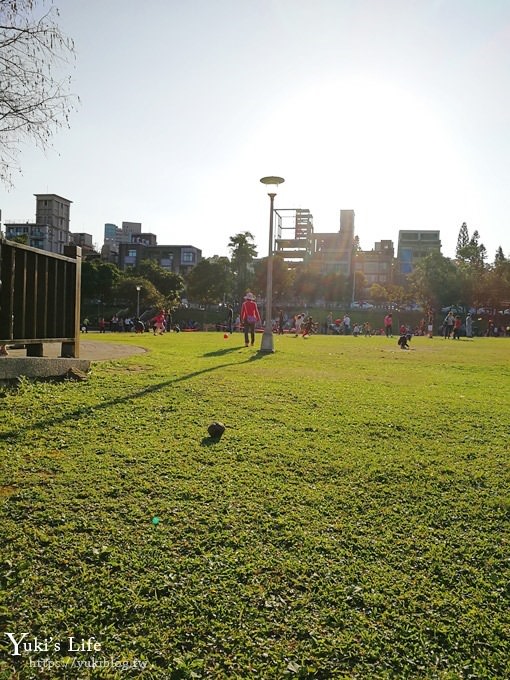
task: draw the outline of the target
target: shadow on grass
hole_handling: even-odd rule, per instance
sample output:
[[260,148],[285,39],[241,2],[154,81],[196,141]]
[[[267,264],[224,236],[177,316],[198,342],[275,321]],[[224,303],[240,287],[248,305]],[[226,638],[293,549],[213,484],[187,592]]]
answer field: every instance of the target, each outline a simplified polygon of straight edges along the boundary
[[229,354],[233,352],[240,352],[245,349],[243,345],[238,345],[238,346],[221,349],[205,353],[201,356],[206,357],[210,357],[223,356]]
[[[197,371],[150,386],[136,392],[85,407],[79,407],[68,413],[63,414],[58,417],[47,418],[29,426],[23,425],[23,431],[35,431],[49,428],[68,421],[74,418],[82,418],[92,414],[100,409],[104,409],[113,406],[163,390],[165,388],[193,378],[235,365],[241,365],[259,358],[258,354],[251,356],[245,360],[240,362],[225,363]],[[20,430],[12,430],[0,433],[0,441],[15,437],[20,434]]]
[[[223,349],[217,350],[203,354],[202,357],[207,357],[224,356],[229,354],[233,352],[237,352],[242,353],[250,349],[243,346],[236,346]],[[251,354],[247,361],[251,361],[262,358],[266,356],[270,355],[270,353],[261,352],[259,349],[255,354]]]
[[208,436],[210,437],[204,437],[201,441],[201,446],[205,447],[209,447],[217,444],[221,442],[221,437],[212,437]]

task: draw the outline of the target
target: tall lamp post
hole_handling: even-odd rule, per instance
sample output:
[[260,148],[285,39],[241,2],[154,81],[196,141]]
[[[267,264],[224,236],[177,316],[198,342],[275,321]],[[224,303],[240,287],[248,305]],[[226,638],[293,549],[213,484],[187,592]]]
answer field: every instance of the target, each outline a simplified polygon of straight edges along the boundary
[[140,294],[141,286],[139,285],[136,286],[137,294],[137,315],[136,313],[137,319],[139,319],[140,311]]
[[274,199],[277,193],[278,186],[284,182],[282,177],[269,176],[261,178],[260,182],[266,185],[268,194],[270,198],[269,240],[269,248],[267,268],[266,305],[266,313],[265,328],[262,339],[260,352],[267,353],[274,352],[274,342],[272,326],[272,284],[273,262],[273,226],[274,204]]

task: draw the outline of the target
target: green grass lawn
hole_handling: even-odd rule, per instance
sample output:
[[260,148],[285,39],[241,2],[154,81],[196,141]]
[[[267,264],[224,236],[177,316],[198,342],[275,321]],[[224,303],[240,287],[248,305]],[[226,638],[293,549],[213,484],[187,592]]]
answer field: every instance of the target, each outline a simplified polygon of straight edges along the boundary
[[[241,335],[185,334],[93,336],[89,339],[146,346],[150,351],[127,360],[97,363],[87,383],[22,383],[17,390],[1,388],[0,450],[1,454],[0,520],[2,603],[1,678],[339,678],[510,678],[510,479],[508,463],[510,434],[510,339],[452,340],[413,338],[410,352],[398,349],[395,339],[315,336],[311,338],[275,337],[276,354],[263,356],[243,347]],[[29,643],[47,641],[48,651],[27,651],[16,657],[6,632]],[[100,652],[68,651],[68,637],[98,641]],[[219,419],[228,427],[220,442],[210,441],[206,426]]]

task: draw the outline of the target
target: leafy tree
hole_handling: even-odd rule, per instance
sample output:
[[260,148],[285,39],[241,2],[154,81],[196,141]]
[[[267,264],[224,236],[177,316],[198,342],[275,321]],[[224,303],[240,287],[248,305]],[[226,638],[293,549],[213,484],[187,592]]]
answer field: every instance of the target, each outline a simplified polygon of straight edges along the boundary
[[346,278],[343,274],[335,272],[331,272],[322,276],[321,286],[322,288],[322,295],[326,302],[338,302],[342,301],[347,303],[348,293],[350,290],[350,286],[348,286]]
[[312,303],[319,298],[323,296],[323,287],[322,285],[323,275],[316,267],[303,265],[296,269],[293,278],[291,291],[291,295],[296,299],[303,302]]
[[[293,277],[287,265],[281,256],[273,256],[272,281],[273,301],[283,301],[288,298],[291,287]],[[266,257],[257,262],[255,268],[255,272],[254,289],[265,298],[267,283],[267,266],[268,258]]]
[[355,298],[359,299],[365,297],[365,295],[367,284],[366,278],[363,272],[356,270],[354,273],[354,294]]
[[232,274],[231,263],[228,257],[215,255],[208,259],[219,266],[218,275],[221,281],[223,288],[223,292],[222,297],[225,299],[230,299],[232,292],[232,287],[233,283]]
[[132,269],[128,270],[128,277],[136,276],[144,278],[152,283],[159,292],[166,298],[167,306],[173,306],[179,299],[184,289],[184,281],[181,275],[170,272],[163,268],[154,260],[147,259],[140,262],[138,266]]
[[[7,185],[12,185],[12,171],[18,168],[17,159],[22,143],[29,140],[42,149],[47,149],[52,136],[61,126],[68,126],[69,116],[74,107],[73,97],[69,94],[69,79],[60,79],[59,68],[74,55],[74,45],[72,40],[63,35],[57,23],[58,11],[54,6],[44,12],[45,0],[0,0],[0,73],[1,77],[0,98],[0,181]],[[41,12],[36,11],[40,4]]]
[[112,298],[113,289],[123,275],[116,265],[96,259],[83,261],[81,272],[81,290],[82,300],[99,299],[104,302],[109,302]]
[[507,260],[504,254],[503,250],[501,246],[499,246],[496,252],[494,264],[497,266],[499,264],[506,262]]
[[460,264],[467,264],[479,270],[483,269],[485,260],[487,255],[485,246],[480,241],[480,235],[476,229],[470,238],[469,236],[466,223],[463,223],[458,239],[456,253],[457,259]]
[[405,288],[402,286],[390,284],[387,289],[388,290],[389,302],[398,306],[406,304],[412,295],[409,287]]
[[229,273],[223,260],[228,258],[217,258],[203,259],[189,272],[186,280],[188,297],[192,300],[201,302],[205,304],[211,304],[219,302],[223,300],[227,290]]
[[456,251],[456,255],[458,259],[463,259],[463,255],[464,249],[468,246],[469,242],[469,235],[467,226],[466,222],[463,222],[459,231],[457,242]]
[[254,236],[248,231],[244,231],[231,237],[229,241],[228,247],[231,252],[231,267],[234,278],[234,294],[239,301],[243,296],[247,288],[251,287],[253,275],[253,269],[252,264],[257,255],[257,251],[254,242]]
[[28,235],[28,234],[24,233],[26,234],[21,234],[13,237],[9,239],[10,241],[24,245],[28,245],[29,240]]
[[385,302],[389,301],[389,294],[386,288],[377,283],[375,283],[370,286],[369,293],[370,299],[376,304],[381,304]]
[[142,277],[123,277],[116,283],[113,293],[117,304],[130,310],[129,313],[135,315],[136,311],[138,296],[137,286],[141,286],[140,295],[140,311],[149,308],[165,308],[165,298],[160,291],[158,291],[152,282]]
[[438,253],[431,253],[417,263],[409,279],[411,286],[411,294],[426,308],[438,309],[445,305],[454,303],[463,304],[467,302],[463,293],[462,279],[459,275],[459,270],[451,260]]
[[510,260],[505,259],[501,247],[497,255],[494,265],[486,268],[484,279],[485,289],[485,297],[483,305],[487,304],[492,307],[499,309],[505,309],[510,307]]

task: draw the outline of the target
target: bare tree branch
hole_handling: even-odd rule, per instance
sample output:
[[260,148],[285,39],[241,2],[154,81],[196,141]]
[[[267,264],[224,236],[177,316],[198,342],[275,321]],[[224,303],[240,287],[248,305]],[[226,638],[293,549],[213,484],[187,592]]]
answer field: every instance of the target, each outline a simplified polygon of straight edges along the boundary
[[70,78],[60,75],[74,57],[74,42],[62,33],[57,23],[58,11],[53,5],[39,17],[35,16],[37,8],[46,4],[48,0],[0,0],[0,182],[12,187],[12,173],[20,170],[18,160],[22,143],[29,141],[43,149],[48,148],[52,136],[59,128],[69,126],[69,116],[76,106],[77,98],[70,94]]

